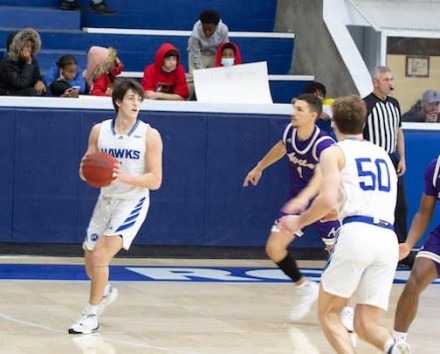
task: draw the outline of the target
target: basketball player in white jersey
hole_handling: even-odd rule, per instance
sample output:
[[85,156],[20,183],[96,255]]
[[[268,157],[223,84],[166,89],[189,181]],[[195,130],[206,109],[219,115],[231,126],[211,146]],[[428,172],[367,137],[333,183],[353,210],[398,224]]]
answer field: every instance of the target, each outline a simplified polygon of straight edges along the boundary
[[[145,220],[149,206],[149,190],[157,190],[162,184],[162,157],[163,143],[159,132],[148,124],[138,119],[144,92],[141,86],[133,80],[125,80],[116,86],[112,94],[112,101],[116,114],[116,118],[107,120],[93,126],[90,133],[88,147],[83,159],[89,154],[99,151],[107,152],[115,157],[118,161],[114,169],[114,181],[108,186],[102,188],[87,230],[87,234],[83,246],[85,253],[85,266],[87,274],[91,281],[89,300],[78,321],[67,330],[71,334],[88,334],[98,331],[99,327],[98,317],[107,306],[117,298],[117,290],[109,285],[109,265],[114,256],[122,249],[128,250],[135,236]],[[80,165],[80,177],[84,179],[82,173],[82,165]]]
[[318,196],[307,210],[300,215],[288,215],[280,220],[280,227],[285,231],[294,232],[315,221],[324,218],[335,206],[342,224],[330,258],[322,275],[318,303],[319,318],[324,334],[336,352],[346,354],[355,353],[350,337],[342,323],[339,314],[349,298],[353,296],[356,300],[354,320],[354,330],[360,338],[389,354],[410,353],[409,347],[405,342],[395,343],[390,331],[379,324],[380,315],[388,308],[389,297],[398,260],[398,245],[393,225],[397,191],[397,176],[391,160],[385,150],[363,139],[362,135],[366,114],[366,106],[359,96],[350,96],[337,99],[332,107],[334,127],[338,142],[321,153],[320,165],[322,178]]

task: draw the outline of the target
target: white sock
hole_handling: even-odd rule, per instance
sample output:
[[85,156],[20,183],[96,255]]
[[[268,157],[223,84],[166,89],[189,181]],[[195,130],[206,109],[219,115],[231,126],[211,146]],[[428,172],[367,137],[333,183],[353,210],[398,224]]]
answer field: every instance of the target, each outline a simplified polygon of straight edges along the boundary
[[97,315],[99,305],[94,305],[88,304],[86,308],[87,312],[87,313]]
[[109,283],[106,284],[103,294],[103,297],[105,297],[109,295],[111,288],[111,284]]
[[393,338],[394,338],[396,342],[405,342],[407,338],[408,333],[406,332],[399,332],[394,330],[393,333]]

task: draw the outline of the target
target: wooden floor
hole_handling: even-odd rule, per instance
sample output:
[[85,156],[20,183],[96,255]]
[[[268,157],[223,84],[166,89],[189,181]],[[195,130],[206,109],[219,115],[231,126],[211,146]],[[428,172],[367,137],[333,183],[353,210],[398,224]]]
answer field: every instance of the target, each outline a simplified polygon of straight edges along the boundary
[[[155,268],[161,276],[140,280],[120,280],[111,282],[119,289],[119,299],[107,309],[100,322],[101,329],[99,334],[80,336],[69,335],[66,330],[77,317],[87,301],[88,283],[83,280],[30,280],[4,279],[0,281],[0,353],[11,354],[69,354],[78,353],[87,354],[98,353],[107,354],[124,353],[217,354],[296,353],[301,354],[332,353],[319,327],[316,314],[316,304],[308,316],[299,323],[291,323],[286,319],[292,302],[290,294],[292,285],[286,282],[240,281],[239,277],[227,276],[227,270],[237,266],[240,272],[245,269],[247,273],[241,277],[252,275],[262,278],[276,277],[276,273],[271,273],[272,264],[265,260],[116,259],[114,265],[139,267],[135,270],[142,273],[142,266]],[[440,288],[437,283],[430,286],[422,297],[419,313],[408,339],[414,353],[438,354],[438,328]],[[81,265],[83,260],[79,258],[17,257],[5,256],[0,258],[0,266],[22,264]],[[402,288],[400,284],[393,287],[390,309],[382,321],[391,329],[395,305]],[[359,339],[357,343],[358,353],[380,353]],[[207,276],[192,281],[179,273],[185,274],[192,269]],[[301,267],[322,269],[323,263],[319,261],[300,262]],[[178,280],[166,279],[167,274],[176,274]],[[408,272],[399,272],[398,277],[406,277]],[[0,276],[5,279],[5,274],[0,269]],[[224,273],[226,281],[221,280]]]

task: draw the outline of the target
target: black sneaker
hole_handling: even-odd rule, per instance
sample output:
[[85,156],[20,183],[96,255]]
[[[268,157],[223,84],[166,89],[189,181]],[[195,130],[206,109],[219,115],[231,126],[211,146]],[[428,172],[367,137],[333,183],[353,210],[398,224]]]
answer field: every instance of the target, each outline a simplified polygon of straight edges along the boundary
[[113,15],[116,11],[108,7],[105,1],[100,2],[102,3],[96,4],[91,3],[90,6],[90,11],[93,12],[104,15]]
[[72,11],[79,10],[80,8],[80,6],[74,1],[71,2],[63,0],[60,5],[60,9],[63,10]]

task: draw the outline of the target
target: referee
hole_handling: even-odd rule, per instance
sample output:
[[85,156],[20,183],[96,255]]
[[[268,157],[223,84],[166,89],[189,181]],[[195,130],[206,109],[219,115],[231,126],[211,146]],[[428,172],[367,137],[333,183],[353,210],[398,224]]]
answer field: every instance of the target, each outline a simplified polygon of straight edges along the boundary
[[[393,89],[393,78],[391,70],[387,67],[383,66],[377,66],[372,71],[372,75],[373,92],[363,99],[367,108],[367,118],[363,134],[365,139],[385,149],[389,155],[396,169],[398,177],[398,183],[397,200],[395,212],[395,229],[399,243],[405,242],[407,235],[407,204],[404,187],[403,175],[406,171],[405,150],[404,134],[401,126],[401,112],[399,102],[395,98],[388,96]],[[412,267],[414,257],[411,253],[409,256],[400,262],[400,264]]]

